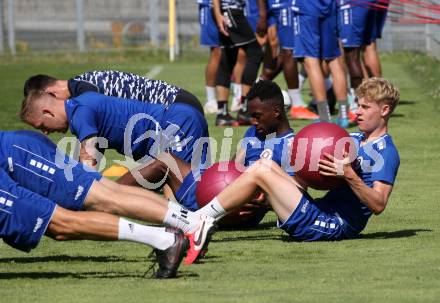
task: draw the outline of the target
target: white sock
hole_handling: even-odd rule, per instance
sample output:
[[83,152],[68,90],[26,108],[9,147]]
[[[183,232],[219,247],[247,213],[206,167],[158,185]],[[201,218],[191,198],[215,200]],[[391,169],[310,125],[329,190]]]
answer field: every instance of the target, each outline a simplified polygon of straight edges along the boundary
[[303,100],[302,97],[300,90],[301,89],[288,89],[288,94],[291,100],[291,102],[292,106],[297,107],[306,107],[306,105]]
[[326,90],[329,90],[333,85],[333,83],[331,78],[330,76],[326,78],[325,77],[325,82]]
[[197,211],[196,210],[196,214],[209,216],[215,219],[218,219],[224,216],[226,213],[225,209],[223,208],[217,198],[216,196],[212,201],[207,204],[202,208]]
[[194,231],[198,228],[199,219],[195,219],[194,217],[189,215],[190,211],[185,209],[183,209],[179,211],[174,210],[170,207],[167,212],[163,221],[164,224],[173,227],[180,229],[186,234]]
[[301,90],[302,90],[302,89],[307,78],[300,74],[298,76],[299,84],[299,88],[297,89]]
[[166,232],[164,227],[158,227],[148,226],[129,221],[123,218],[119,218],[119,223],[118,240],[122,240],[129,241],[146,244],[158,249],[162,250],[166,249],[175,243],[175,237],[174,233]]
[[347,96],[348,101],[349,105],[350,111],[356,111],[358,107],[357,103],[355,101],[355,90],[352,88],[350,88],[350,89]]
[[205,86],[207,99],[207,103],[214,102],[216,103],[217,102],[216,97],[216,91],[215,87]]
[[234,100],[235,99],[241,98],[241,84],[236,84],[238,83],[231,82],[231,88]]
[[200,218],[200,215],[196,214],[195,212],[191,211],[184,206],[172,200],[168,200],[168,208],[173,210],[179,213],[183,211],[187,211],[189,217],[194,219],[197,220]]

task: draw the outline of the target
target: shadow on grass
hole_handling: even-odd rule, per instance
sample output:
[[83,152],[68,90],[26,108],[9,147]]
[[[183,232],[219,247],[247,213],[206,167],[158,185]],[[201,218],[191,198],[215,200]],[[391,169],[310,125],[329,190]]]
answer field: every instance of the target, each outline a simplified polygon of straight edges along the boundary
[[[0,280],[19,279],[60,279],[64,278],[79,279],[111,279],[130,278],[151,279],[155,279],[151,273],[146,275],[138,272],[133,273],[110,271],[107,272],[14,272],[0,273]],[[198,277],[199,275],[193,272],[179,272],[176,278],[183,277]]]
[[416,236],[421,232],[432,232],[432,230],[430,229],[407,229],[405,230],[401,230],[389,232],[377,232],[366,234],[360,234],[358,238],[359,239],[382,239],[403,238]]
[[140,273],[136,273],[118,272],[111,271],[107,272],[14,272],[0,273],[0,280],[15,279],[55,279],[68,278],[77,279],[100,278],[108,279],[121,278],[142,278],[144,274]]
[[[345,241],[349,241],[363,239],[383,239],[404,238],[416,236],[421,232],[432,232],[432,230],[430,229],[409,229],[405,230],[401,230],[389,232],[377,232],[366,234],[360,234],[357,238],[342,240]],[[302,241],[295,239],[288,235],[284,234],[279,238],[284,242],[302,242]],[[322,241],[320,242],[324,242],[326,241]]]
[[218,229],[224,232],[245,231],[252,230],[268,230],[274,228],[272,227],[276,227],[276,222],[274,221],[267,221],[269,222],[260,223],[256,226],[248,227],[221,227]]
[[122,258],[119,256],[77,256],[59,255],[54,256],[44,256],[28,257],[6,258],[0,258],[0,263],[12,263],[10,262],[19,263],[27,263],[50,262],[70,262],[74,261],[89,262],[106,262],[104,263],[111,262],[141,262],[145,260],[145,258],[132,258],[130,259]]
[[410,100],[399,100],[399,105],[412,105],[417,103],[416,101]]
[[219,239],[214,239],[210,241],[212,242],[226,242],[245,241],[252,241],[271,240],[281,240],[281,236],[279,235],[259,235],[257,236],[245,236],[239,237],[241,236],[235,237],[226,237]]

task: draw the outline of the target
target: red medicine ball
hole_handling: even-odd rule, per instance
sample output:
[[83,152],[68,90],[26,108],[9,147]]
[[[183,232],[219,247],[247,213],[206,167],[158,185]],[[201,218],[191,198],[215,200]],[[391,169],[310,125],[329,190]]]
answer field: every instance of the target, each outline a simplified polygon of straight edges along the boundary
[[[199,207],[203,207],[208,203],[232,182],[240,176],[242,172],[237,169],[234,161],[218,162],[214,164],[203,173],[200,180],[197,185],[196,192],[196,197]],[[253,210],[250,214],[240,215],[240,209],[231,212],[220,220],[219,225],[222,227],[249,227],[256,226],[263,218],[267,210],[264,208]]]
[[299,131],[295,136],[292,146],[291,164],[297,176],[301,178],[307,185],[315,189],[324,190],[332,189],[340,186],[344,183],[343,179],[323,176],[319,174],[318,169],[319,160],[324,158],[324,153],[332,154],[336,159],[342,159],[344,151],[349,152],[352,140],[346,130],[333,123],[321,122],[308,125]]

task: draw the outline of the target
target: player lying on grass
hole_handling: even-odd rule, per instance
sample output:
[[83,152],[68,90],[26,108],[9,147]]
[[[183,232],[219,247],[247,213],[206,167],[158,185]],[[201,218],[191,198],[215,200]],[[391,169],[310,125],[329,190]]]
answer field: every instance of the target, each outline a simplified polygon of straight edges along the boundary
[[[97,159],[100,155],[99,149],[104,145],[98,144],[99,140],[105,139],[103,144],[135,160],[145,161],[165,150],[171,151],[179,158],[187,162],[191,161],[194,147],[198,142],[199,138],[209,136],[207,123],[203,115],[193,107],[183,103],[174,103],[167,108],[161,104],[142,103],[136,100],[128,100],[116,97],[112,97],[93,92],[87,92],[79,96],[64,100],[55,97],[51,94],[38,90],[33,90],[24,98],[20,115],[23,121],[47,134],[51,132],[65,132],[69,129],[81,141],[80,156],[80,161],[94,168],[98,164]],[[202,162],[207,153],[207,147],[205,144],[200,157]]]
[[[261,80],[253,85],[247,96],[249,113],[252,118],[253,124],[246,132],[241,142],[241,148],[234,157],[236,161],[247,167],[260,158],[272,159],[279,165],[290,168],[290,146],[294,136],[293,131],[290,127],[284,109],[283,95],[278,85],[274,82]],[[139,185],[143,182],[137,182],[137,178],[143,178],[150,183],[159,184],[163,180],[170,186],[178,202],[192,211],[199,209],[195,195],[197,181],[204,170],[194,169],[187,163],[179,159],[170,153],[163,153],[155,161],[125,174],[117,182],[121,184],[132,185]],[[293,176],[293,171],[289,172]]]
[[[27,251],[36,246],[52,216],[54,230],[49,228],[49,233],[59,240],[80,238],[89,239],[92,235],[99,239],[114,239],[115,232],[119,231],[119,239],[149,244],[155,248],[162,270],[158,272],[158,277],[171,277],[175,275],[181,259],[185,252],[186,242],[180,231],[170,233],[159,227],[147,227],[122,219],[96,212],[111,214],[154,223],[162,224],[182,230],[190,242],[186,263],[193,263],[213,226],[212,218],[189,215],[174,203],[169,203],[159,195],[140,188],[121,185],[103,177],[98,173],[66,156],[44,135],[31,131],[0,132],[0,158],[1,182],[4,194],[0,200],[0,234],[13,247]],[[37,226],[34,219],[25,216],[28,211],[40,219]],[[58,215],[53,217],[54,204],[58,205]],[[98,224],[108,219],[108,223],[102,225],[101,231]],[[41,227],[38,238],[33,232]],[[93,215],[85,214],[81,211],[93,211]],[[81,214],[71,215],[77,211]],[[39,202],[31,203],[34,199]],[[15,203],[14,198],[19,199]]]
[[388,121],[399,100],[399,90],[386,80],[378,78],[371,78],[361,83],[356,92],[359,107],[356,113],[360,133],[352,133],[352,137],[359,145],[356,160],[350,163],[348,159],[337,160],[327,154],[327,159],[319,161],[319,171],[322,175],[345,179],[346,185],[332,190],[320,199],[312,199],[306,192],[306,185],[296,177],[291,177],[272,161],[265,159],[259,160],[208,204],[196,212],[216,218],[245,203],[259,190],[264,190],[271,205],[278,217],[278,226],[294,238],[301,241],[332,240],[339,240],[356,237],[365,227],[372,213],[377,215],[384,211],[391,193],[400,162],[397,150],[388,131]]
[[184,103],[192,106],[198,110],[203,114],[203,110],[199,101],[194,95],[183,89],[167,83],[163,81],[151,79],[130,73],[110,70],[93,71],[78,75],[68,80],[63,80],[57,79],[51,76],[41,74],[32,76],[25,81],[24,88],[24,98],[33,90],[44,91],[53,95],[57,98],[64,100],[78,96],[86,92],[97,92],[109,96],[120,97],[126,99],[133,99],[148,103],[153,103],[162,104],[168,108],[172,103]]

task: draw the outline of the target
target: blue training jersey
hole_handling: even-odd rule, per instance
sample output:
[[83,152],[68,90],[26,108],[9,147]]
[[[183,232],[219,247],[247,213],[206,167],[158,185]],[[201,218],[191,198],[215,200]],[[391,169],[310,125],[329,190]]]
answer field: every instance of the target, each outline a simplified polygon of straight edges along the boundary
[[292,10],[298,13],[309,15],[317,17],[326,17],[336,13],[336,0],[292,0]]
[[259,8],[257,2],[259,0],[246,0],[245,5],[245,16],[248,17],[253,16],[258,17],[259,15]]
[[85,92],[91,91],[100,93],[109,96],[120,97],[126,99],[134,99],[148,103],[158,103],[168,106],[174,102],[178,93],[181,89],[164,81],[151,79],[130,73],[109,70],[103,71],[95,71],[89,72],[76,76],[68,81],[68,86],[72,97],[76,97]]
[[245,6],[245,0],[220,0],[220,5],[222,10],[234,9],[235,10],[244,10]]
[[256,130],[256,126],[251,126],[246,132],[241,142],[241,146],[245,151],[245,159],[244,166],[249,166],[256,161],[261,158],[271,159],[283,168],[289,175],[293,176],[294,174],[292,167],[290,165],[291,151],[291,147],[294,137],[294,133],[292,129],[285,133],[278,136],[269,136],[266,138],[260,138]]
[[[386,134],[375,140],[362,145],[360,145],[364,137],[364,133],[352,133],[351,136],[355,141],[359,147],[357,157],[353,163],[353,167],[358,175],[369,187],[373,187],[375,181],[380,181],[390,185],[394,184],[400,163],[399,155],[390,135]],[[349,224],[360,231],[364,228],[372,213],[370,209],[361,202],[347,184],[342,187],[329,191],[323,198],[321,202],[332,206],[342,218],[346,219]]]
[[57,151],[57,146],[43,134],[33,131],[22,130],[20,131],[0,131],[0,168],[7,172],[11,178],[20,186],[38,194],[66,208],[73,210],[77,210],[81,208],[90,187],[94,180],[100,180],[101,176],[98,172],[94,171],[90,168],[86,171],[83,165],[72,159],[67,157],[62,151]]
[[[106,138],[108,142],[108,148],[114,149],[120,153],[133,157],[133,159],[138,160],[148,154],[153,155],[151,147],[157,147],[158,139],[160,134],[160,124],[165,112],[165,106],[158,104],[142,103],[135,100],[127,100],[120,98],[108,96],[92,92],[88,92],[77,97],[72,98],[65,101],[65,108],[71,131],[81,142],[90,137],[97,137]],[[123,138],[127,129],[127,139]],[[124,150],[124,141],[126,141],[127,145]],[[141,136],[149,136],[142,140]],[[131,155],[127,148],[131,150]]]
[[267,2],[267,6],[269,10],[277,10],[285,8],[288,8],[292,1],[290,0],[268,0]]
[[204,6],[212,6],[212,0],[196,0],[199,5]]

